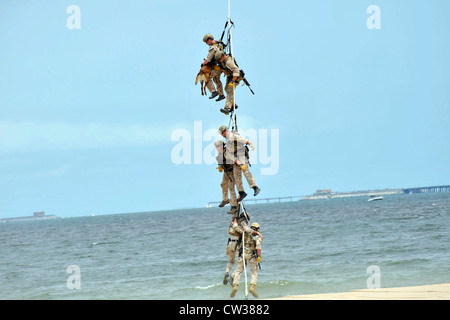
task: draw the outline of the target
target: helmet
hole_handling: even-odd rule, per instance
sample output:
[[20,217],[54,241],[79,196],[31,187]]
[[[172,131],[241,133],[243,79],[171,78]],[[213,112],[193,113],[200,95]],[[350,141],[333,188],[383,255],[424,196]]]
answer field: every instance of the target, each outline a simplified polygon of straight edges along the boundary
[[204,42],[206,43],[208,39],[213,39],[214,41],[214,38],[212,34],[209,33],[207,34],[203,37],[203,42]]
[[214,143],[215,147],[219,147],[224,145],[224,142],[220,140],[216,140]]
[[222,126],[218,128],[220,129],[217,131],[221,134],[223,134],[224,131],[228,129],[226,126]]
[[224,51],[220,50],[217,50],[214,56],[215,60],[218,61],[221,59],[224,54]]
[[256,222],[254,222],[251,224],[251,228],[253,228],[260,229],[260,225]]

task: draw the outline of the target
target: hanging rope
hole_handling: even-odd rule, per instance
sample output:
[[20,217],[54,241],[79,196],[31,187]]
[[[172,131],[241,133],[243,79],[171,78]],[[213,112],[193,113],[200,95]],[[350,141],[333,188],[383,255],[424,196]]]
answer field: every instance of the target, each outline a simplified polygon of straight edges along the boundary
[[[245,279],[245,297],[247,301],[248,299],[248,290],[247,281],[248,283],[247,276],[246,262],[245,255],[245,229],[242,234],[242,240],[241,244],[242,248],[242,254],[243,264]],[[245,208],[243,204],[243,202],[239,202],[240,208],[240,213],[241,211],[247,223],[247,226],[249,223],[248,216]]]

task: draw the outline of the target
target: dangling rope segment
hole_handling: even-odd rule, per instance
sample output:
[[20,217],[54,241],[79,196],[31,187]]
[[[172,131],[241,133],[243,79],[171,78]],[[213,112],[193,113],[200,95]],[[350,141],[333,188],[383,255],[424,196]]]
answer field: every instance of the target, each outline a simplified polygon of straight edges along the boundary
[[[220,40],[223,44],[225,53],[233,58],[235,64],[239,67],[234,57],[232,38],[232,34],[231,30],[234,25],[233,21],[231,20],[230,5],[231,0],[228,0],[228,17],[223,30]],[[237,122],[236,107],[235,97],[236,83],[233,86],[233,98],[231,112],[230,121],[228,127],[232,124],[232,132],[238,132]],[[240,77],[244,84],[249,88],[250,92],[254,95],[254,93],[249,82],[245,77],[245,74],[243,70],[239,70],[240,72]],[[222,41],[225,35],[227,32],[227,42],[225,43]]]
[[[248,300],[248,290],[247,281],[248,283],[247,277],[247,273],[245,255],[245,229],[242,234],[242,240],[241,244],[242,248],[242,254],[243,264],[245,279],[245,299]],[[240,212],[242,212],[244,217],[247,222],[247,226],[249,223],[248,216],[245,208],[242,202],[239,202],[240,208]]]
[[[227,44],[224,43],[224,51],[228,50],[227,56],[228,55],[234,59],[231,28],[235,26],[231,19],[231,0],[228,0],[228,17],[220,40],[222,41],[226,32],[227,34]],[[233,85],[233,97],[230,120],[228,127],[231,128],[231,132],[238,132],[237,121],[236,109],[235,96],[235,85]]]

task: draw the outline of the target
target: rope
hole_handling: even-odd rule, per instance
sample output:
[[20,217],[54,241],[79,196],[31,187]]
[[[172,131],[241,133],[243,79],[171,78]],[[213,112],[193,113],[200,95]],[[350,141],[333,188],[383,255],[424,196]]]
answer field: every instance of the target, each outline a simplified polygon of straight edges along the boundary
[[245,240],[244,238],[245,232],[244,230],[242,237],[242,246],[243,250],[242,254],[243,264],[245,275],[245,296],[246,300],[248,299],[248,295],[247,280],[247,273],[245,257]]
[[[228,20],[226,25],[229,24],[230,26],[228,30],[228,42],[227,47],[229,44],[230,56],[234,59],[231,28],[234,24],[231,20],[231,10],[230,6],[231,0],[228,0]],[[232,110],[232,114],[230,117],[230,123],[232,120],[234,124],[232,130],[233,132],[238,131],[237,122],[236,110],[235,95],[235,86],[233,83],[233,93]]]
[[[243,231],[242,236],[242,254],[243,264],[245,279],[245,295],[246,301],[248,298],[248,288],[247,281],[248,283],[247,276],[246,262],[245,255],[245,231]],[[245,208],[242,202],[239,202],[240,208],[244,214],[244,217],[247,222],[247,226],[249,222],[247,218],[247,213]]]
[[[245,262],[245,232],[246,231],[242,232],[242,245],[242,262],[244,266],[245,286],[245,300],[248,300],[248,288],[247,284],[248,280],[247,279],[247,266]],[[247,222],[247,226],[249,222],[248,219],[247,211],[245,208],[243,203],[241,202],[239,202],[239,212],[242,212],[244,217]]]

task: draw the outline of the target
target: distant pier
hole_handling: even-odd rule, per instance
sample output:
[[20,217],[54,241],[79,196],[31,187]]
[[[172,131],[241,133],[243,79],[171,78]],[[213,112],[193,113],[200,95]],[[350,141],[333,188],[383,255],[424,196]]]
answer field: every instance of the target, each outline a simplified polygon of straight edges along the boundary
[[[289,202],[296,201],[300,200],[303,196],[287,196],[281,197],[261,198],[249,198],[248,196],[244,199],[245,203],[251,203],[255,204],[262,203],[272,203]],[[221,201],[215,201],[211,202],[208,202],[207,206],[208,208],[221,203]]]
[[302,198],[302,200],[311,200],[326,199],[341,198],[363,196],[381,196],[399,194],[414,194],[418,193],[439,192],[450,192],[450,185],[445,185],[441,186],[430,186],[426,187],[404,188],[392,189],[374,190],[370,190],[347,192],[333,192],[329,189],[317,190],[313,195],[309,195]]
[[403,189],[403,192],[406,194],[422,193],[435,192],[450,192],[450,185],[446,185],[444,186],[435,186],[425,187],[411,188]]

